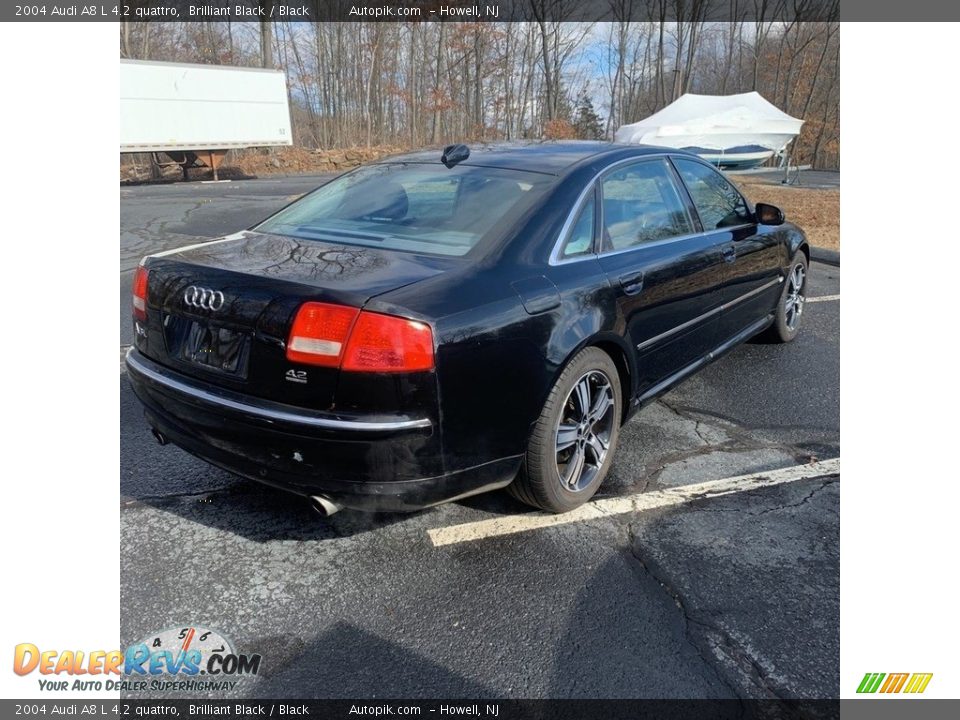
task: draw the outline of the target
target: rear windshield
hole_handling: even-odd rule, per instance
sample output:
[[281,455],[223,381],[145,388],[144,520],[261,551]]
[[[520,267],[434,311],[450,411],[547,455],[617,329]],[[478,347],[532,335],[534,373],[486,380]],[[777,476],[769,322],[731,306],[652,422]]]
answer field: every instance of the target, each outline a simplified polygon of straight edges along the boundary
[[538,198],[553,181],[553,177],[537,173],[458,165],[453,168],[426,164],[384,164],[365,167],[334,180],[276,214],[257,227],[258,231],[302,238],[423,253],[457,256],[465,255],[501,222],[516,218]]

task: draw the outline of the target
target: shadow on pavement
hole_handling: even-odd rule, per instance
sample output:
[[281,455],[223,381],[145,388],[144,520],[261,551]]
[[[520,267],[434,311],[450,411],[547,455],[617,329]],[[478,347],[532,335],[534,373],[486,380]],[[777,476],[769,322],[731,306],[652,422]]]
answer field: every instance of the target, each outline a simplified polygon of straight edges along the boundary
[[[337,621],[305,647],[287,638],[252,639],[246,651],[260,653],[263,658],[263,676],[253,689],[252,697],[273,698],[297,697],[310,698],[367,698],[375,694],[384,698],[482,698],[497,695],[494,691],[390,640],[386,640],[343,621]],[[274,650],[281,650],[282,655],[273,654]]]
[[[554,541],[531,537],[516,543],[514,555],[520,560],[491,578],[489,565],[472,568],[455,561],[430,571],[437,583],[404,590],[413,595],[413,603],[399,607],[395,618],[373,622],[376,632],[367,630],[366,607],[353,605],[357,620],[337,619],[305,644],[288,636],[249,639],[240,650],[262,654],[264,675],[248,692],[253,697],[351,698],[377,696],[387,698],[666,698],[736,698],[684,635],[684,620],[670,597],[623,551],[599,548],[561,552],[566,561],[578,556],[605,558],[596,566],[580,566],[570,588],[556,590],[556,604],[542,602],[540,577],[525,583],[521,575],[541,575],[549,569],[531,570],[527,549],[555,547]],[[459,577],[461,597],[445,598],[451,571]],[[456,615],[457,604],[491,603],[475,614]],[[321,605],[316,608],[317,628],[330,624]]]

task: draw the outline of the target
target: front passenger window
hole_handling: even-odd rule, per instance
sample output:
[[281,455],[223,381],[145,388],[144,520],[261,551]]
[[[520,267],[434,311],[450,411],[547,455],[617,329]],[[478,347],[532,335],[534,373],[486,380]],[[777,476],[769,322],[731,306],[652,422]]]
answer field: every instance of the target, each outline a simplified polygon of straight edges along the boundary
[[614,251],[693,233],[693,228],[670,170],[663,159],[636,163],[609,174],[602,180],[603,212],[603,251]]
[[741,225],[751,222],[751,214],[742,196],[737,189],[713,168],[696,161],[679,158],[674,158],[675,165],[689,192],[699,215],[705,231]]

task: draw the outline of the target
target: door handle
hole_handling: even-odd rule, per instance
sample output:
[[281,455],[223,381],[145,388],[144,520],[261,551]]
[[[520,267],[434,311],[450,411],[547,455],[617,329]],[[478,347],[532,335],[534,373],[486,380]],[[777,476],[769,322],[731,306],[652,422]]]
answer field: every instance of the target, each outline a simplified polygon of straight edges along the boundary
[[733,262],[736,257],[736,249],[734,245],[729,245],[723,247],[721,251],[723,259],[727,262]]
[[634,295],[639,293],[642,291],[644,280],[644,275],[641,271],[640,273],[633,273],[624,275],[619,278],[620,285],[626,295]]

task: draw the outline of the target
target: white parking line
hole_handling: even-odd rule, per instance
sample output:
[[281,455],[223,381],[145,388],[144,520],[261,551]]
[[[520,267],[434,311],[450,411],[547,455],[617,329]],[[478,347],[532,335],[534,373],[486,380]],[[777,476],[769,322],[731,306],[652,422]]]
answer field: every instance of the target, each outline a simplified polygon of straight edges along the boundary
[[433,546],[442,546],[606,517],[613,515],[638,512],[682,504],[688,502],[764,488],[816,477],[840,473],[840,457],[832,459],[766,472],[740,476],[615,498],[604,499],[590,502],[571,512],[562,514],[533,513],[528,515],[508,516],[427,530]]
[[817,297],[807,298],[806,301],[807,303],[826,302],[830,301],[839,300],[841,295],[836,294],[834,295],[823,296]]

